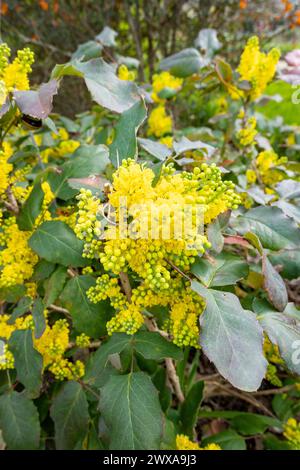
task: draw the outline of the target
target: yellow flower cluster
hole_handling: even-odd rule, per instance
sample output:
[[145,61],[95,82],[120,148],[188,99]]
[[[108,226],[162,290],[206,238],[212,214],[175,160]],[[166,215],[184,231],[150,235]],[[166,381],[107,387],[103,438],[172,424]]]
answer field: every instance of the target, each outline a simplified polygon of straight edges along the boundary
[[240,81],[244,80],[249,81],[252,87],[249,93],[250,99],[254,100],[261,96],[269,82],[271,81],[275,74],[276,70],[276,66],[280,57],[280,49],[274,48],[267,54],[260,51],[260,46],[258,36],[253,36],[248,41],[240,59],[240,63],[237,69],[240,75]]
[[241,146],[247,146],[251,145],[254,141],[255,137],[257,133],[256,126],[257,123],[255,117],[250,117],[247,122],[246,127],[238,131],[237,136]]
[[129,71],[126,65],[124,64],[123,64],[119,66],[118,71],[118,78],[121,80],[130,81],[134,81],[136,77],[136,75],[135,71]]
[[198,443],[192,441],[186,436],[182,434],[178,434],[176,437],[176,450],[221,450],[221,448],[219,445],[212,443],[204,447],[200,447]]
[[257,179],[257,176],[254,170],[250,169],[247,169],[246,172],[246,176],[247,182],[251,185],[255,183]]
[[5,102],[7,94],[15,90],[29,90],[29,83],[28,74],[32,71],[31,66],[34,61],[34,53],[29,48],[25,48],[17,52],[17,57],[9,64],[9,59],[11,52],[7,44],[0,44],[0,74],[1,96],[0,106]]
[[0,253],[0,264],[1,268],[0,275],[0,287],[7,287],[18,284],[21,284],[32,276],[34,266],[38,260],[37,256],[29,247],[27,242],[32,232],[23,231],[19,230],[18,226],[14,217],[6,220],[2,227],[1,239],[0,241],[4,248]]
[[181,87],[184,79],[173,77],[169,72],[165,71],[158,74],[154,74],[152,82],[152,94],[151,96],[154,102],[161,103],[165,101],[165,99],[160,97],[159,93],[166,89],[178,91]]
[[[35,349],[43,356],[43,368],[51,371],[57,380],[76,380],[84,375],[84,364],[79,360],[74,363],[64,357],[65,352],[69,347],[69,327],[66,320],[58,320],[50,327],[47,317],[47,312],[45,312],[47,325],[43,335],[38,339],[33,336],[33,342]],[[10,316],[5,314],[0,316],[0,324],[1,338],[8,341],[13,332],[17,330],[32,329],[33,331],[34,325],[32,314],[25,317],[19,317],[13,324],[9,324]],[[7,345],[4,349],[4,357],[0,357],[0,369],[10,369],[14,367],[14,361],[12,353],[8,350]],[[86,335],[82,341],[87,341]]]
[[284,179],[284,172],[277,168],[279,166],[287,162],[287,157],[279,157],[273,150],[267,150],[260,153],[259,154],[256,159],[256,165],[259,172],[262,180],[265,185],[270,186],[277,183],[283,179]]
[[160,143],[165,145],[169,148],[172,148],[173,144],[173,137],[171,136],[166,136],[159,139],[159,141]]
[[288,441],[291,446],[294,450],[300,450],[300,423],[297,423],[296,419],[292,418],[291,418],[289,419],[288,419],[284,426],[284,430],[283,434]]
[[90,339],[86,334],[82,333],[76,337],[76,345],[81,348],[87,348],[90,344]]
[[[99,258],[105,270],[117,275],[130,270],[141,279],[141,285],[133,290],[131,302],[127,301],[120,288],[117,278],[105,274],[98,278],[95,286],[89,289],[88,296],[92,302],[96,302],[109,298],[112,305],[119,313],[108,324],[109,331],[125,331],[131,334],[143,324],[142,310],[155,305],[170,306],[170,318],[165,325],[175,343],[181,346],[189,344],[197,347],[198,329],[198,318],[203,309],[203,304],[175,272],[173,266],[187,272],[198,253],[202,253],[210,246],[205,235],[199,233],[199,223],[207,224],[221,213],[230,208],[236,208],[240,198],[234,193],[232,182],[222,182],[220,170],[214,165],[203,164],[191,173],[185,172],[177,174],[172,166],[165,167],[156,185],[152,185],[155,177],[152,170],[129,159],[125,160],[113,176],[112,190],[107,197],[114,211],[114,220],[107,219],[107,223],[100,234],[98,226],[95,234],[94,226],[101,204],[90,192],[82,189],[79,199],[79,213],[78,226],[75,230],[79,237],[85,240],[94,257]],[[187,216],[191,224],[179,233],[177,229],[182,228],[183,216]],[[198,215],[199,205],[201,210]]]
[[164,105],[159,105],[151,111],[148,121],[149,128],[148,129],[148,135],[152,135],[159,138],[167,134],[172,132],[172,120],[171,116],[168,116]]
[[77,197],[78,201],[78,208],[79,208],[77,221],[75,227],[75,232],[78,238],[87,242],[89,242],[96,236],[100,234],[101,224],[99,220],[97,220],[97,216],[100,209],[100,202],[95,196],[94,198],[90,190],[81,189],[80,193]]
[[10,183],[10,179],[9,175],[12,170],[13,170],[13,166],[12,164],[8,162],[9,158],[12,156],[13,152],[11,145],[8,142],[4,142],[3,145],[2,149],[0,151],[0,166],[1,170],[0,175],[0,196],[3,196]]

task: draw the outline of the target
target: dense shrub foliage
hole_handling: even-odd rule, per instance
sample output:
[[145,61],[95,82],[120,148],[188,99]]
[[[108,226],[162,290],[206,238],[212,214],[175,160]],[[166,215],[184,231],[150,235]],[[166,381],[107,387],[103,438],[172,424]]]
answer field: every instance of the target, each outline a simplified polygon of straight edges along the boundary
[[[138,80],[138,59],[118,55],[114,30],[107,27],[94,39],[80,46],[67,63],[56,65],[47,83],[30,88],[34,53],[27,47],[12,54],[7,44],[0,44],[0,221],[0,423],[2,447],[10,449],[211,449],[300,449],[300,395],[299,230],[299,122],[284,122],[292,114],[271,117],[269,106],[281,100],[271,89],[298,86],[299,68],[290,73],[278,47],[265,47],[256,35],[247,39],[237,65],[231,66],[222,55],[222,43],[215,29],[201,29],[193,45],[155,62],[151,82]],[[92,109],[72,119],[52,113],[53,98],[60,100],[60,86],[68,75],[84,82],[94,102]]]

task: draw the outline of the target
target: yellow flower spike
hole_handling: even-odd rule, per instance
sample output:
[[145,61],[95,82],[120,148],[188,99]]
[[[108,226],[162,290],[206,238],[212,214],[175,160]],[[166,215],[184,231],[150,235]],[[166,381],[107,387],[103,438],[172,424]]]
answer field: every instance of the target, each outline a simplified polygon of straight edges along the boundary
[[159,105],[151,111],[148,121],[149,128],[148,131],[148,135],[153,135],[156,137],[161,137],[166,134],[171,133],[172,129],[172,118],[167,115],[165,107],[163,105]]
[[165,71],[158,74],[153,75],[152,86],[153,92],[151,96],[154,101],[155,102],[159,103],[163,103],[165,100],[159,97],[159,94],[163,89],[168,88],[172,90],[179,90],[181,87],[183,83],[183,79],[172,76],[169,72]]
[[294,450],[300,450],[300,423],[297,423],[296,419],[292,418],[288,419],[284,426],[284,430],[283,434],[286,439],[287,439],[291,446]]
[[129,71],[126,65],[123,64],[119,66],[118,71],[118,78],[121,80],[130,81],[134,81],[136,77],[136,72],[134,71]]
[[271,81],[275,74],[276,70],[276,66],[280,57],[280,49],[274,48],[267,54],[260,51],[259,40],[257,36],[254,36],[249,39],[241,56],[240,63],[237,70],[239,72],[241,81],[245,80],[250,82],[252,88],[250,92],[250,96],[251,100],[255,100],[261,96],[269,82]]
[[254,170],[250,169],[249,168],[246,172],[246,178],[248,183],[250,184],[254,184],[256,182],[257,178],[257,176]]
[[248,120],[245,128],[243,128],[237,133],[237,137],[239,141],[242,146],[248,146],[252,144],[253,144],[255,137],[257,134],[256,125],[257,123],[255,118],[251,116]]
[[179,433],[176,437],[176,449],[179,450],[221,450],[220,446],[214,443],[208,444],[208,445],[204,447],[200,447],[199,444],[192,441],[185,435]]

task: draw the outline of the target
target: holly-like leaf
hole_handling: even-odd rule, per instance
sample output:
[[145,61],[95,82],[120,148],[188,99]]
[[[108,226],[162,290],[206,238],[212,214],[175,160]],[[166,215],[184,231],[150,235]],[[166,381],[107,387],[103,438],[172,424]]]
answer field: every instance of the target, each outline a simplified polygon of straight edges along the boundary
[[175,76],[184,78],[199,72],[201,68],[207,65],[209,61],[203,58],[197,49],[193,48],[187,48],[162,60],[159,65],[159,70],[170,71],[171,74]]
[[206,355],[216,366],[219,372],[236,387],[246,391],[254,391],[258,389],[265,375],[267,363],[262,351],[263,341],[263,334],[262,329],[253,313],[243,309],[238,298],[234,295],[228,292],[224,292],[204,288],[201,284],[196,281],[192,281],[191,288],[206,300],[206,307],[200,318],[201,331],[200,336],[200,343]]
[[173,146],[173,147],[176,154],[176,157],[185,152],[193,150],[199,150],[203,151],[204,154],[209,157],[216,151],[215,147],[201,141],[192,141],[183,136],[179,142],[174,141]]
[[175,360],[182,360],[182,352],[179,348],[169,341],[165,339],[158,333],[154,332],[140,331],[135,334],[132,338],[132,344],[133,348],[145,358],[154,360],[159,361],[165,358],[171,358]]
[[45,119],[51,113],[52,107],[53,96],[57,94],[58,86],[58,81],[53,79],[47,83],[41,85],[37,91],[33,90],[25,91],[14,91],[14,97],[15,101],[18,107],[23,114],[30,116],[37,119]]
[[112,309],[108,301],[102,301],[96,304],[92,303],[87,297],[86,292],[90,287],[94,285],[95,281],[92,276],[84,275],[82,276],[77,276],[68,281],[62,293],[60,298],[63,304],[69,311],[72,316],[74,326],[80,333],[84,333],[94,338],[98,338],[106,333],[106,323],[111,317]]
[[187,395],[184,401],[181,406],[180,412],[181,426],[181,432],[187,435],[192,437],[193,435],[194,428],[197,422],[198,417],[198,413],[203,397],[204,385],[204,381],[198,381],[192,386]]
[[44,332],[46,328],[46,321],[44,312],[45,308],[43,301],[39,298],[37,298],[34,302],[32,310],[32,315],[34,323],[34,332],[35,338],[40,338]]
[[237,217],[237,218],[231,222],[234,227],[239,233],[244,234],[248,232],[252,232],[258,236],[264,248],[267,248],[275,251],[284,248],[294,248],[300,246],[300,232],[295,222],[288,217],[277,207],[265,207],[261,206],[250,210],[243,215]]
[[205,446],[211,443],[219,444],[222,450],[246,450],[246,444],[244,439],[235,431],[231,429],[226,430],[221,432],[213,435],[202,440],[201,445]]
[[137,131],[144,121],[146,117],[147,113],[144,102],[142,99],[134,105],[128,110],[121,115],[120,119],[115,128],[115,137],[113,142],[110,146],[110,159],[114,166],[117,167],[121,164],[124,159],[131,158],[135,158],[137,154]]
[[74,190],[69,183],[70,179],[88,177],[101,174],[105,169],[109,161],[109,155],[108,148],[104,145],[81,145],[76,151],[72,157],[56,171],[49,174],[47,179],[55,196],[61,198],[59,199],[67,200],[73,197],[77,194],[79,189]]
[[14,391],[1,396],[0,397],[0,428],[3,434],[4,440],[9,450],[35,450],[39,448],[40,432],[40,427],[38,411],[32,401],[23,394],[21,394]]
[[45,292],[44,302],[46,307],[55,302],[55,301],[63,290],[66,281],[67,275],[67,268],[63,266],[59,266],[48,279],[44,282]]
[[206,29],[201,29],[195,41],[195,46],[199,48],[204,52],[205,52],[205,56],[211,58],[214,56],[215,52],[219,50],[222,46],[222,44],[219,40],[217,36],[217,32],[215,29],[209,28],[204,28]]
[[17,371],[17,379],[24,385],[29,396],[33,398],[38,396],[42,383],[42,377],[43,359],[39,352],[33,347],[32,330],[29,329],[25,330],[15,330],[9,340],[9,348],[14,355],[15,367]]
[[277,312],[266,302],[259,300],[254,300],[253,307],[264,330],[267,334],[272,343],[278,346],[281,355],[289,369],[297,374],[300,374],[300,318],[290,313],[287,308],[284,312]]
[[160,441],[162,434],[162,414],[158,397],[158,393],[151,381],[150,377],[142,372],[137,372],[124,375],[111,377],[109,381],[100,390],[100,399],[99,406],[101,413],[108,428],[110,440],[109,447],[112,450],[154,450],[160,448]]
[[55,426],[55,441],[57,450],[78,450],[82,449],[83,441],[88,431],[89,415],[87,398],[80,384],[76,382],[71,381],[66,383],[55,397],[50,412],[51,418],[53,419]]
[[120,80],[116,75],[114,68],[105,62],[102,58],[98,58],[83,62],[76,60],[60,66],[56,66],[51,75],[55,78],[59,78],[65,75],[74,75],[84,78],[86,85],[95,101],[102,106],[117,113],[122,113],[130,108],[141,99],[139,91],[135,83],[128,81]]
[[264,286],[267,292],[269,300],[274,306],[278,311],[283,311],[287,305],[288,301],[288,296],[285,284],[283,280],[280,275],[273,266],[265,253],[263,253],[262,260],[262,269],[264,277]]
[[191,271],[202,281],[205,286],[209,287],[209,286],[213,287],[231,285],[246,277],[249,270],[248,264],[242,259],[236,256],[227,253],[223,253],[214,258],[207,259],[205,258],[198,258],[192,266]]
[[118,34],[116,31],[111,28],[107,26],[105,26],[101,32],[94,39],[104,46],[109,47],[115,47],[116,45],[116,38]]
[[172,151],[170,148],[165,145],[150,139],[140,138],[138,138],[138,142],[143,149],[151,155],[161,161],[165,161],[166,159],[172,155]]
[[72,267],[84,266],[87,264],[87,260],[82,257],[83,247],[84,243],[76,237],[76,235],[68,225],[61,221],[46,221],[37,228],[28,241],[29,246],[42,258],[54,263],[58,263],[64,266],[74,266]]

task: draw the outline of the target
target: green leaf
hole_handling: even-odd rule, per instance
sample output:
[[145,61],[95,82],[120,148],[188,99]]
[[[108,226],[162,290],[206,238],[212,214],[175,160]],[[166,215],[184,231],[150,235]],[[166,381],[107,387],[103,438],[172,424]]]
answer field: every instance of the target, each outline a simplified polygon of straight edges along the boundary
[[101,32],[95,37],[95,40],[99,43],[107,47],[114,47],[117,45],[116,42],[116,37],[118,34],[116,31],[111,28],[107,26],[105,26]]
[[63,266],[59,266],[54,272],[49,279],[46,280],[44,284],[45,290],[45,295],[44,299],[45,307],[47,307],[51,304],[54,303],[62,291],[64,287],[66,281],[67,275],[67,268]]
[[202,150],[204,154],[208,157],[210,157],[216,150],[216,148],[208,144],[201,141],[192,141],[187,138],[184,135],[178,142],[174,141],[173,146],[174,150],[176,154],[176,157],[185,152],[193,150]]
[[51,113],[52,107],[53,96],[57,94],[59,84],[57,80],[52,80],[47,83],[41,85],[38,90],[14,91],[13,93],[15,101],[22,114],[30,116],[37,119],[44,119]]
[[263,341],[263,333],[261,328],[253,313],[243,309],[238,298],[234,295],[228,292],[224,292],[204,288],[201,284],[196,281],[192,281],[191,288],[206,300],[206,307],[200,318],[201,329],[200,338],[200,343],[204,352],[210,360],[214,363],[221,375],[222,375],[236,387],[246,391],[254,391],[258,389],[265,375],[267,363],[262,351]]
[[133,350],[142,355],[146,359],[160,361],[165,358],[169,357],[175,360],[180,360],[182,356],[182,351],[176,346],[165,339],[158,333],[141,331],[132,336],[122,333],[114,333],[106,342],[102,344],[94,354],[86,371],[85,380],[92,384],[96,382],[98,377],[102,374],[108,362],[111,355],[120,353],[128,346]]
[[76,382],[71,381],[66,383],[55,397],[50,412],[51,418],[53,419],[55,426],[55,441],[57,450],[67,450],[82,449],[83,441],[88,431],[89,415],[87,398],[80,384]]
[[35,338],[40,338],[44,332],[46,328],[46,322],[44,313],[45,307],[43,301],[39,298],[34,301],[32,312],[32,315],[34,323],[34,330]]
[[275,267],[277,265],[281,267],[280,273],[283,277],[289,279],[289,280],[294,279],[300,277],[300,250],[286,250],[278,253],[270,254],[269,257],[270,260]]
[[94,338],[98,338],[106,334],[106,323],[111,317],[112,309],[108,301],[102,301],[96,304],[92,303],[87,297],[86,292],[95,282],[94,278],[88,275],[77,276],[68,281],[61,295],[61,300],[65,308],[67,308],[72,316],[74,326],[80,333],[84,333]]
[[129,343],[131,337],[124,333],[114,333],[106,342],[101,345],[93,355],[88,365],[84,379],[87,382],[92,385],[94,385],[103,372],[109,360],[109,356],[117,353],[121,353]]
[[78,190],[73,190],[69,183],[69,179],[74,178],[81,178],[88,177],[91,175],[99,175],[104,171],[109,161],[109,157],[108,148],[104,145],[81,145],[75,152],[72,157],[67,160],[67,162],[60,167],[58,173],[57,171],[50,173],[47,179],[55,196],[61,198],[59,199],[67,200],[73,197],[78,193]]
[[161,142],[154,141],[150,139],[140,138],[138,138],[138,142],[143,149],[151,155],[161,161],[165,161],[166,159],[172,155],[172,150],[165,145],[160,143]]
[[300,232],[295,223],[288,217],[277,207],[265,207],[261,206],[250,210],[243,215],[237,217],[232,223],[234,227],[239,233],[244,234],[248,232],[252,232],[258,236],[264,248],[267,248],[273,250],[279,250],[283,248],[294,248],[300,246]]
[[194,428],[197,422],[198,417],[198,413],[203,397],[204,385],[204,381],[198,381],[192,386],[187,395],[184,401],[181,406],[180,412],[181,426],[181,432],[189,436],[193,437]]
[[96,58],[101,56],[102,49],[103,49],[102,45],[99,42],[91,40],[81,44],[80,44],[76,51],[72,54],[71,60],[73,61],[77,59],[81,61],[85,61]]
[[293,372],[300,374],[300,316],[298,320],[293,314],[288,313],[285,311],[281,313],[274,311],[268,303],[255,299],[253,305],[254,311],[258,314],[258,318],[264,330],[272,343],[278,346],[280,354],[284,360],[288,368]]
[[170,71],[171,74],[175,76],[184,78],[199,72],[200,69],[207,65],[207,60],[204,59],[196,48],[187,48],[162,60],[159,65],[159,70]]
[[270,301],[278,311],[283,311],[287,305],[288,301],[288,296],[285,284],[279,273],[275,269],[272,265],[265,253],[263,253],[262,262],[262,270],[264,277],[264,287],[266,290]]
[[113,142],[110,146],[110,159],[114,166],[118,167],[124,159],[131,158],[135,158],[137,154],[137,131],[144,121],[146,117],[147,113],[144,102],[142,99],[122,114],[115,128],[115,137]]
[[211,58],[214,56],[215,52],[219,50],[222,46],[222,44],[218,39],[216,30],[211,28],[204,28],[206,29],[201,29],[195,41],[195,46],[199,48],[205,52],[205,55]]
[[132,347],[146,359],[151,359],[156,361],[160,361],[165,358],[171,358],[175,360],[181,360],[183,355],[181,349],[176,346],[172,343],[163,338],[159,333],[153,332],[141,331],[132,336]]
[[42,379],[43,359],[39,352],[33,348],[32,329],[28,329],[26,330],[20,330],[14,331],[9,341],[9,348],[14,355],[15,365],[18,380],[24,385],[29,396],[33,398],[38,396],[42,383]]
[[111,377],[100,391],[100,400],[99,405],[100,411],[109,430],[110,442],[109,448],[112,450],[152,450],[159,449],[163,429],[162,426],[162,413],[160,407],[157,391],[148,376],[141,372],[137,372],[126,375]]
[[55,269],[55,264],[49,262],[45,260],[41,260],[35,265],[34,270],[34,272],[31,279],[33,281],[40,281],[45,279],[49,277]]
[[1,396],[0,397],[0,426],[5,441],[9,450],[35,450],[39,448],[40,432],[40,426],[38,412],[33,402],[24,395],[14,391]]
[[46,259],[48,261],[61,264],[65,266],[81,267],[87,265],[87,260],[82,257],[83,247],[84,243],[76,237],[76,235],[68,225],[61,221],[46,221],[37,228],[28,241],[29,246],[42,258]]
[[39,214],[40,214],[44,197],[44,193],[42,189],[41,185],[38,181],[34,186],[29,196],[26,200],[17,219],[18,226],[22,230],[27,230],[29,231],[34,229],[34,225],[35,221]]
[[101,58],[90,60],[86,62],[80,62],[77,60],[60,66],[56,66],[52,74],[55,79],[65,75],[76,75],[84,78],[86,85],[90,92],[94,101],[105,108],[118,113],[122,113],[130,108],[141,99],[138,88],[133,82],[121,80],[117,77],[114,68]]
[[284,213],[287,216],[295,220],[295,221],[298,225],[300,222],[300,207],[287,201],[283,199],[279,199],[279,200],[274,202],[272,205],[277,207],[281,209]]
[[232,426],[240,433],[244,435],[252,435],[264,433],[268,428],[273,427],[281,428],[281,422],[274,418],[267,416],[250,413],[241,413],[231,420]]
[[201,446],[205,446],[210,443],[214,443],[219,445],[224,450],[246,450],[246,444],[244,439],[232,429],[228,429],[217,434],[215,434],[202,440]]
[[284,440],[281,440],[277,437],[270,433],[265,435],[263,439],[264,445],[266,450],[292,450],[290,445],[288,441]]
[[248,265],[245,261],[238,257],[227,253],[223,253],[212,259],[198,258],[192,266],[191,270],[202,282],[206,286],[214,287],[232,285],[236,283],[247,276],[249,270]]
[[30,297],[25,296],[20,299],[17,306],[13,311],[7,323],[11,325],[15,323],[16,319],[18,318],[30,310],[32,303],[32,298]]

